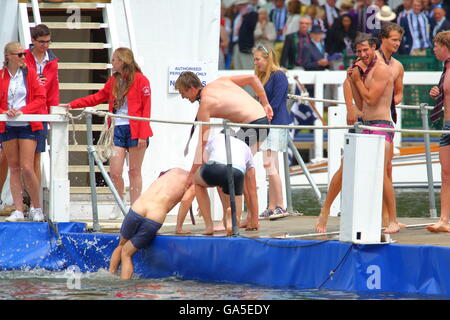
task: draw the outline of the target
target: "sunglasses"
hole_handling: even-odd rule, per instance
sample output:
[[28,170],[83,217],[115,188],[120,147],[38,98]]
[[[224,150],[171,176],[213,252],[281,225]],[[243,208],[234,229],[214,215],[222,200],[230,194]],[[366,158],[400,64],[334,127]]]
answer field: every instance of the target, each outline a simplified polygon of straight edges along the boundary
[[8,55],[16,55],[20,58],[25,57],[26,56],[26,52],[22,52],[18,53],[11,53]]
[[260,45],[256,48],[259,50],[263,50],[267,55],[269,55],[269,51],[262,45]]

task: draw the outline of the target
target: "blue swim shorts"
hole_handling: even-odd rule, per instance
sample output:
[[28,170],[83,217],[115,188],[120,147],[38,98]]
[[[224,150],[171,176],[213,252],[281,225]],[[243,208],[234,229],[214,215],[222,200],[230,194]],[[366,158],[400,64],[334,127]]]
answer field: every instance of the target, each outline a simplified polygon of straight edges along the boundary
[[152,241],[156,235],[157,231],[161,228],[162,224],[156,222],[138,214],[134,210],[130,209],[123,222],[121,227],[120,234],[125,240],[130,240],[137,249],[141,249],[147,247]]
[[[450,145],[450,134],[443,134],[440,139],[440,147],[444,147]],[[444,125],[443,130],[450,130],[450,121],[445,121]]]
[[31,130],[31,126],[27,125],[29,126],[24,126],[16,127],[6,126],[5,131],[6,132],[0,133],[0,142],[4,142],[9,141],[15,139],[28,139],[37,141],[39,140],[40,132],[42,130],[33,131]]
[[[113,140],[115,146],[127,149],[127,150],[132,147],[136,147],[138,144],[138,139],[131,139],[131,135],[130,126],[128,125],[122,125],[118,126],[115,126],[114,131],[114,136]],[[149,141],[147,138],[147,146],[148,148]]]
[[48,134],[48,126],[47,122],[43,122],[43,130],[39,130],[40,134],[39,133],[39,138],[37,143],[36,150],[37,153],[41,153],[46,151],[46,142]]

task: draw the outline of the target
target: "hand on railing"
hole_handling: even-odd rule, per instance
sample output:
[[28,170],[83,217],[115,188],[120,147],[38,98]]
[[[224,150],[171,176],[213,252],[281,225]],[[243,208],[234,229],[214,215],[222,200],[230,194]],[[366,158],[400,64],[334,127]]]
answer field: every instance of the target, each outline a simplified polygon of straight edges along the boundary
[[23,114],[23,112],[19,110],[13,109],[14,108],[10,109],[9,109],[3,113],[5,114],[10,118],[14,118],[18,116]]

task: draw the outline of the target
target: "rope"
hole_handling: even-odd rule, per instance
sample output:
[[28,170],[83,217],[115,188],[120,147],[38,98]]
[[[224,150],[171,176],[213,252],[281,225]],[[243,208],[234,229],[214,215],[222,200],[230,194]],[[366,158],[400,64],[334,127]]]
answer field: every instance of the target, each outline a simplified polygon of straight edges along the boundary
[[[298,100],[302,103],[303,102],[314,101],[333,104],[345,104],[345,101],[334,100],[328,99],[322,99],[309,97],[309,96],[304,94],[300,95],[298,95],[288,94],[288,99]],[[404,105],[400,104],[395,107],[398,108],[403,109],[407,109],[420,110],[421,108],[420,106]],[[431,106],[425,106],[424,108],[428,110],[432,110],[434,108]]]
[[113,154],[113,147],[114,143],[113,142],[115,122],[115,118],[111,117],[111,124],[108,128],[108,120],[109,116],[107,115],[105,119],[102,131],[96,147],[96,150],[100,161],[105,162],[111,158]]
[[[400,129],[386,128],[366,126],[356,122],[354,125],[336,126],[293,125],[271,125],[249,124],[228,122],[227,125],[232,127],[251,128],[263,129],[268,128],[301,129],[311,130],[320,129],[324,130],[339,129],[364,129],[382,131],[428,134],[450,134],[450,130],[434,130],[412,129]],[[111,118],[120,118],[158,123],[189,125],[194,125],[201,126],[205,125],[210,126],[223,126],[223,123],[214,122],[190,121],[161,120],[121,115],[117,115],[107,112],[86,110],[82,113],[89,113],[105,117],[107,116]],[[72,119],[79,119],[82,114],[79,117],[68,117]]]

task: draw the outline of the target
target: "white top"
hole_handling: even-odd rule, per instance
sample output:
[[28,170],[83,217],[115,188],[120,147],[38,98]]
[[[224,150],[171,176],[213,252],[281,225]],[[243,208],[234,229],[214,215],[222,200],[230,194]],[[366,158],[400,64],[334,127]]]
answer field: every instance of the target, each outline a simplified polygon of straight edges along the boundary
[[[244,142],[234,137],[230,136],[230,141],[232,162],[232,166],[237,169],[244,173],[249,169],[255,166],[253,161],[253,157],[250,149]],[[226,150],[225,145],[225,134],[218,134],[210,139],[207,144],[205,148],[209,155],[209,161],[214,161],[223,164],[227,164]]]
[[[19,110],[23,108],[26,104],[27,90],[23,73],[24,72],[19,68],[14,76],[10,72],[10,82],[8,90],[8,109],[14,109]],[[30,124],[27,122],[19,122],[7,121],[6,124],[8,126],[26,126]]]
[[47,51],[46,50],[44,59],[39,63],[36,57],[33,53],[33,57],[34,57],[36,64],[36,71],[38,74],[39,75],[43,74],[43,71],[46,65],[49,61],[49,56]]
[[[127,95],[124,99],[124,102],[120,109],[117,110],[115,114],[118,115],[128,115],[128,100]],[[115,118],[115,126],[128,125],[130,124],[129,119],[119,118]]]

